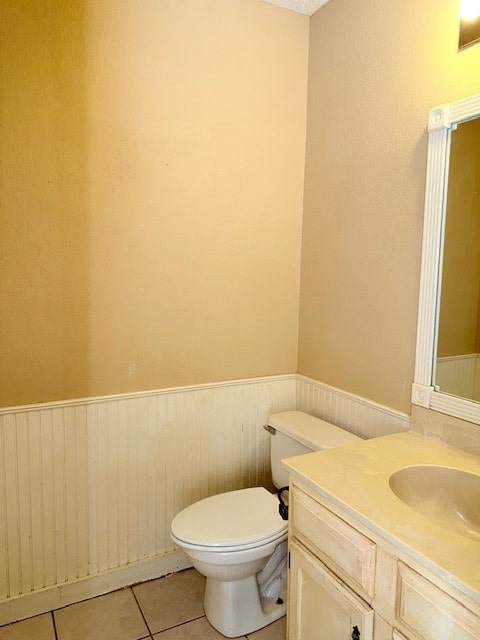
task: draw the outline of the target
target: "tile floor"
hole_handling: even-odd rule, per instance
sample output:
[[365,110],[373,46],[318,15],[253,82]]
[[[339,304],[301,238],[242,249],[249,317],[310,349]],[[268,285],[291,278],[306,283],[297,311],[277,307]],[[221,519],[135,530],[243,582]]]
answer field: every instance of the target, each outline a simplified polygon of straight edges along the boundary
[[[120,590],[0,628],[0,640],[140,640],[146,639],[167,640],[220,640],[224,637],[210,626],[204,615],[203,604],[204,578],[192,568],[176,574]],[[250,640],[285,640],[285,617],[267,627],[246,637]]]

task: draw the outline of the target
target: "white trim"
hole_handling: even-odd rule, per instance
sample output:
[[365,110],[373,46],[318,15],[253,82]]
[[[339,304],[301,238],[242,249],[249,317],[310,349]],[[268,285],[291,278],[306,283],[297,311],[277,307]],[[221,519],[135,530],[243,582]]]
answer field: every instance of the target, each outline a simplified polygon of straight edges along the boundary
[[307,377],[299,375],[297,379],[296,408],[327,421],[361,437],[366,439],[408,430],[410,426],[410,417],[406,414],[362,397]]
[[448,122],[449,120],[449,105],[445,104],[430,110],[428,118],[428,131],[431,132],[440,129],[449,128]]
[[463,121],[477,117],[480,113],[480,94],[476,94],[449,104],[448,117],[448,122],[450,127]]
[[0,415],[30,411],[82,406],[111,401],[135,399],[176,393],[193,392],[203,390],[240,385],[256,384],[268,382],[289,381],[287,380],[296,381],[296,373],[292,373],[244,379],[240,379],[184,386],[164,388],[125,393],[55,401],[42,403],[37,403],[0,408]]
[[460,122],[480,116],[480,93],[455,102],[439,106],[429,111],[428,124],[428,148],[424,222],[417,333],[415,372],[414,382],[412,386],[412,402],[416,404],[480,424],[480,404],[432,390],[435,359],[439,293],[441,286],[441,268],[442,260],[446,193],[448,181],[450,130]]
[[28,593],[23,594],[0,603],[0,626],[47,612],[119,589],[130,585],[160,577],[192,566],[188,557],[180,549],[165,554],[129,565],[104,572],[65,584],[54,586]]
[[439,362],[444,362],[471,359],[475,359],[479,357],[479,353],[471,353],[469,354],[463,354],[447,356],[438,357],[437,360]]
[[199,384],[142,391],[65,400],[0,408],[0,416],[8,414],[82,406],[113,401],[145,398],[176,393],[192,392],[233,386],[285,381],[303,381],[341,397],[348,398],[355,402],[394,417],[409,421],[409,415],[373,401],[309,377],[299,374],[292,373],[260,377]]
[[471,422],[476,424],[480,424],[480,408],[479,403],[466,399],[440,392],[433,391],[431,396],[430,409]]
[[431,396],[434,389],[432,386],[423,385],[416,383],[412,383],[412,397],[411,399],[412,403],[421,406],[428,408],[430,407],[431,400]]
[[407,422],[410,420],[410,416],[407,414],[363,397],[354,394],[311,378],[298,374],[296,378],[300,381],[304,381],[319,388],[326,390],[336,395],[353,400],[354,401],[369,408]]
[[441,260],[443,235],[443,215],[446,179],[445,178],[445,168],[448,156],[448,132],[442,129],[429,134],[429,145],[427,159],[427,172],[421,270],[415,369],[415,382],[429,386],[432,380],[436,330],[437,326],[437,299],[440,282],[440,271],[439,264]]
[[449,129],[461,122],[478,116],[480,112],[480,94],[475,94],[454,102],[441,105],[434,108],[429,111],[428,120],[428,131],[430,132],[442,129]]

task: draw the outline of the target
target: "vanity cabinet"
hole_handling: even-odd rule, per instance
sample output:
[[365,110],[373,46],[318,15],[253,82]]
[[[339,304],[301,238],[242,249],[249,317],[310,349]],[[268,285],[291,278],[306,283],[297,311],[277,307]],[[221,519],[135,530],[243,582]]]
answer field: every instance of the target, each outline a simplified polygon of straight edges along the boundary
[[311,487],[295,478],[290,485],[289,560],[289,588],[287,626],[289,640],[389,640],[480,640],[480,612],[478,604],[459,594],[451,585],[436,578],[411,561],[392,544],[367,528]]
[[362,640],[373,640],[373,610],[312,554],[294,540],[290,545],[289,602],[289,639],[294,640],[318,640],[322,638],[333,640],[344,640],[357,637]]

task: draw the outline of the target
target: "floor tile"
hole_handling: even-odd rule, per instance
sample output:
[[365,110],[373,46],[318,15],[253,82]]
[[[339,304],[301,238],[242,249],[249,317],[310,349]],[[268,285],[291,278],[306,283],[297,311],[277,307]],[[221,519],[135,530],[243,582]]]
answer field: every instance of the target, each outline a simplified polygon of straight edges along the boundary
[[112,592],[112,593],[66,607],[54,612],[58,640],[136,640],[146,637],[149,633],[130,588]]
[[155,640],[225,640],[225,637],[217,631],[210,625],[205,617],[189,622],[167,630],[153,636]]
[[204,615],[203,601],[205,578],[193,569],[191,569],[132,587],[152,633],[156,633],[177,625],[187,622]]
[[249,640],[285,640],[286,636],[286,616],[278,620],[270,625],[256,632],[252,633],[247,636]]
[[6,626],[0,628],[0,640],[55,640],[55,636],[53,623],[51,613],[47,613],[22,621]]

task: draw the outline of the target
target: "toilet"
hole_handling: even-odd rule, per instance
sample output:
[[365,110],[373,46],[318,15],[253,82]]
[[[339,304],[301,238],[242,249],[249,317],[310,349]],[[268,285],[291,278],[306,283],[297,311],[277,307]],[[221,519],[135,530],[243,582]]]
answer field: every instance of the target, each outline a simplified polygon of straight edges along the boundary
[[[218,494],[199,501],[186,508],[173,519],[171,526],[171,539],[190,559],[194,567],[206,577],[204,604],[207,619],[222,635],[233,638],[251,633],[275,621],[286,613],[287,534],[288,523],[280,517],[278,497],[262,487],[255,487]],[[299,411],[289,411],[271,415],[265,428],[271,434],[271,464],[273,481],[277,489],[288,485],[288,474],[281,464],[283,458],[360,442],[360,438],[329,423]]]

